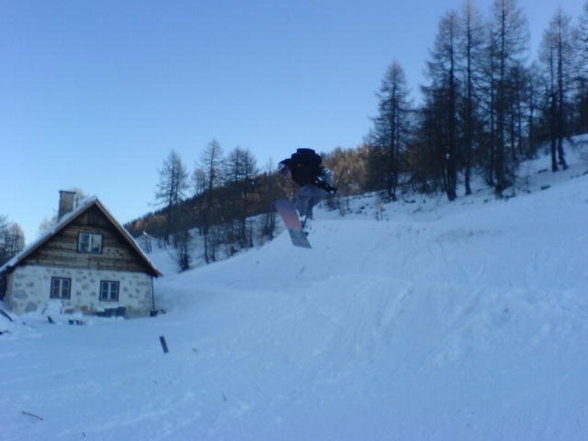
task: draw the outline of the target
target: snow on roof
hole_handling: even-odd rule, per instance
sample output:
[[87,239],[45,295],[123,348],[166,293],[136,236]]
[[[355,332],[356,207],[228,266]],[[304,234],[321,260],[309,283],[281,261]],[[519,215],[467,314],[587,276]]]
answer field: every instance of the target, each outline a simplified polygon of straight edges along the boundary
[[96,196],[90,196],[80,201],[76,207],[72,211],[67,213],[51,228],[35,241],[0,267],[0,274],[11,270],[34,251],[45,243],[52,237],[63,229],[82,213],[86,211],[90,206],[95,205],[102,211],[139,255],[157,276],[163,275],[156,267],[135,240],[125,228],[121,226],[99,200]]

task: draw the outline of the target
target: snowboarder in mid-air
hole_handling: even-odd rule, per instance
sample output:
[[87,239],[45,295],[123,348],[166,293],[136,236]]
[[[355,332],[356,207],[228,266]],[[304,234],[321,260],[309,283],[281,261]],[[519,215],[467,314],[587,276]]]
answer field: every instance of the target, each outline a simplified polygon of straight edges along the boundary
[[335,194],[337,190],[333,185],[333,179],[331,171],[322,166],[322,158],[313,149],[303,148],[299,148],[291,157],[280,162],[278,166],[279,172],[283,175],[288,177],[300,187],[295,201],[295,205],[302,219],[302,228],[306,225],[307,221],[313,218],[313,207],[323,199],[327,193],[331,194]]

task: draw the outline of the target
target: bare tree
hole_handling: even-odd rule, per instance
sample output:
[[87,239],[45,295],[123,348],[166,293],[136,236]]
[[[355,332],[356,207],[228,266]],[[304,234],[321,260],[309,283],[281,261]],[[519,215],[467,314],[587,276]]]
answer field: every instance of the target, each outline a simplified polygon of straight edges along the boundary
[[207,146],[201,155],[200,167],[204,172],[204,181],[206,190],[210,191],[220,186],[223,181],[223,175],[224,155],[222,147],[217,140],[213,139]]
[[340,147],[335,148],[334,150],[323,158],[326,166],[332,171],[336,181],[336,186],[338,189],[338,195],[345,196],[362,193],[368,189],[367,182],[367,165],[369,153],[369,146],[364,144],[355,149],[344,149]]
[[576,91],[575,100],[576,114],[575,133],[588,133],[588,1],[586,1],[583,6],[582,12],[578,18],[576,45],[577,60],[575,77]]
[[484,49],[486,34],[484,23],[481,15],[471,0],[467,0],[460,17],[460,38],[458,44],[460,55],[458,59],[462,92],[461,120],[463,121],[463,139],[462,143],[465,195],[472,194],[471,181],[475,150],[480,141],[477,135],[481,117],[480,112],[482,74],[485,54]]
[[[522,58],[528,47],[529,35],[527,21],[522,11],[518,6],[516,0],[495,0],[492,11],[492,18],[490,26],[490,39],[489,52],[491,61],[490,68],[490,88],[492,96],[490,102],[490,108],[492,115],[493,149],[491,166],[495,179],[495,191],[498,196],[502,196],[503,191],[513,183],[516,164],[509,160],[507,153],[507,141],[513,142],[512,137],[509,137],[509,119],[515,106],[517,88],[512,81],[512,76],[516,69],[522,66],[523,60]],[[511,150],[516,151],[515,146],[511,145]]]
[[388,200],[395,200],[401,171],[401,158],[407,147],[410,130],[410,110],[409,95],[406,78],[402,67],[398,62],[394,62],[387,70],[378,94],[379,102],[378,108],[379,114],[374,120],[374,127],[369,137],[372,148],[369,161],[370,177],[374,188],[385,188]]
[[525,98],[527,105],[527,121],[526,125],[527,129],[527,147],[525,153],[525,157],[530,158],[537,152],[539,137],[537,133],[537,129],[538,123],[536,122],[538,118],[537,114],[539,109],[542,90],[542,77],[541,70],[535,61],[533,62],[526,73],[527,77],[524,88]]
[[250,211],[249,207],[250,199],[254,190],[254,179],[258,172],[255,158],[249,150],[237,147],[229,155],[226,162],[226,176],[227,184],[234,189],[235,195],[239,202],[237,209],[237,216],[238,228],[237,239],[240,247],[248,247],[252,246],[252,233],[248,234],[246,222]]
[[461,155],[459,144],[460,135],[459,128],[458,104],[460,100],[460,86],[458,76],[458,40],[461,33],[460,22],[458,15],[455,11],[450,11],[440,20],[438,32],[432,53],[432,59],[428,64],[428,72],[431,82],[428,92],[437,103],[439,111],[437,115],[441,122],[438,127],[437,140],[441,147],[440,163],[445,191],[449,200],[455,200],[457,196],[457,186],[458,162]]
[[218,244],[218,240],[211,236],[211,227],[214,221],[212,217],[215,204],[215,196],[214,189],[219,187],[222,183],[224,178],[223,176],[224,154],[222,148],[217,140],[213,139],[207,146],[201,155],[200,168],[202,170],[204,178],[203,182],[206,194],[205,201],[201,216],[202,232],[204,236],[204,249],[205,261],[208,263],[216,260],[216,249]]
[[165,237],[167,244],[172,233],[181,229],[180,222],[181,222],[180,203],[184,200],[188,186],[188,174],[180,156],[175,151],[171,151],[159,172],[160,178],[155,195],[157,204],[163,207],[167,216],[167,225]]
[[8,222],[7,218],[3,216],[0,216],[0,266],[1,266],[17,254],[24,248],[25,238],[22,228],[17,224]]
[[547,89],[549,114],[548,118],[549,124],[549,136],[551,144],[552,171],[557,171],[559,167],[567,168],[563,146],[563,141],[567,132],[566,127],[567,123],[566,118],[571,106],[570,86],[572,82],[574,63],[574,33],[571,23],[571,18],[564,13],[562,9],[558,9],[551,21],[547,30],[544,34],[542,42],[540,58],[544,64],[547,77],[548,91]]

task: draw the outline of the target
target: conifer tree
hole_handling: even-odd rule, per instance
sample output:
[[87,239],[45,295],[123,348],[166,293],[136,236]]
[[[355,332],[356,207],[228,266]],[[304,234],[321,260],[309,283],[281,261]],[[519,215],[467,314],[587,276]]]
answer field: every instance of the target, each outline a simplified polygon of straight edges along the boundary
[[203,209],[201,218],[202,232],[204,236],[204,256],[207,263],[216,261],[216,252],[219,240],[211,229],[212,225],[219,222],[219,219],[214,219],[213,216],[216,202],[214,189],[219,188],[223,181],[224,152],[219,142],[214,138],[207,146],[201,155],[200,170],[201,168],[204,177],[205,199],[205,205]]
[[428,72],[431,83],[426,93],[430,94],[437,110],[437,117],[440,122],[437,126],[437,142],[441,151],[438,157],[443,178],[444,188],[449,200],[454,200],[457,196],[457,179],[459,164],[459,158],[463,155],[460,151],[460,123],[458,113],[458,108],[460,101],[460,85],[458,77],[458,41],[460,34],[460,23],[457,12],[451,11],[441,19],[438,32],[432,53],[432,59],[428,64]]
[[180,208],[180,203],[184,200],[188,186],[188,174],[180,156],[175,151],[171,151],[159,172],[159,182],[157,186],[155,197],[158,205],[162,206],[167,216],[165,239],[167,244],[172,233],[181,229],[182,222]]
[[481,81],[483,71],[484,49],[486,34],[483,19],[472,1],[468,0],[464,6],[460,16],[460,34],[458,45],[460,54],[458,58],[461,89],[461,120],[463,125],[462,146],[462,156],[464,177],[465,195],[472,194],[471,185],[472,171],[475,164],[476,151],[481,142],[480,129],[481,111],[480,107],[482,94]]
[[526,18],[515,0],[495,0],[493,5],[488,52],[490,62],[489,69],[489,104],[491,116],[491,131],[492,135],[491,152],[489,165],[491,181],[494,185],[496,194],[502,196],[505,189],[513,184],[516,167],[516,157],[509,156],[507,149],[509,144],[512,152],[516,152],[515,139],[511,136],[509,122],[514,119],[513,113],[516,108],[518,85],[513,82],[516,70],[522,66],[523,58],[528,46],[529,34]]
[[371,147],[369,163],[370,180],[374,189],[385,189],[387,200],[396,200],[396,191],[399,184],[402,157],[407,148],[410,131],[410,111],[409,94],[404,70],[398,62],[394,62],[388,69],[385,75],[380,89],[377,95],[379,99],[378,115],[374,120],[374,127],[369,137]]
[[576,115],[574,129],[574,133],[588,133],[588,0],[583,5],[582,11],[578,19],[576,45],[575,50],[577,55],[574,81],[576,88],[575,100]]
[[567,120],[566,115],[570,114],[571,106],[570,86],[572,82],[573,69],[575,64],[574,55],[574,37],[570,18],[559,8],[543,36],[540,58],[545,67],[547,88],[547,107],[546,111],[549,130],[549,137],[551,149],[552,171],[557,171],[560,167],[567,168],[563,146],[563,142],[567,132]]
[[250,213],[250,201],[254,191],[254,179],[258,172],[255,158],[250,150],[237,147],[229,154],[226,163],[226,182],[234,188],[237,203],[235,208],[237,213],[238,228],[237,237],[237,241],[240,247],[245,247],[252,246],[252,239],[251,234],[248,234],[246,222],[247,218]]

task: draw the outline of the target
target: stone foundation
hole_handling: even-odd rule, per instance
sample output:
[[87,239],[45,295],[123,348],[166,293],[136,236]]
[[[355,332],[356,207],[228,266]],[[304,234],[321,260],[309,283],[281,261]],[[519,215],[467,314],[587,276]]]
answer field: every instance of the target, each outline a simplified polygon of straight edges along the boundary
[[[125,317],[148,316],[153,308],[153,289],[152,278],[145,273],[133,272],[107,271],[84,269],[73,269],[46,267],[31,265],[17,266],[8,276],[7,283],[7,289],[4,301],[11,310],[17,314],[21,314],[36,311],[41,311],[49,306],[49,302],[61,301],[62,309],[89,314],[102,313],[109,310],[124,308]],[[52,277],[62,277],[71,279],[71,294],[70,299],[50,299]],[[119,281],[119,298],[117,302],[100,300],[100,281]]]

